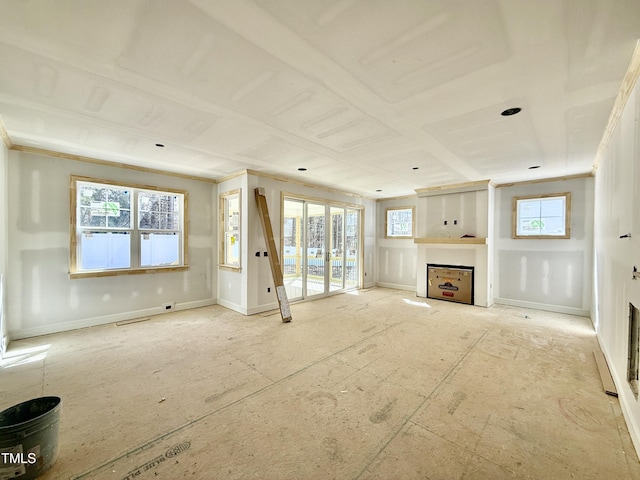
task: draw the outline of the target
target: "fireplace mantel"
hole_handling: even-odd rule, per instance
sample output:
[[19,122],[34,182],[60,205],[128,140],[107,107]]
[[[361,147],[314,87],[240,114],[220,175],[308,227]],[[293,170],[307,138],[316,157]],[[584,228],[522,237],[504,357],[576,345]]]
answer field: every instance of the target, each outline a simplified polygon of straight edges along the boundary
[[445,244],[468,245],[487,244],[487,238],[483,237],[459,238],[447,238],[425,237],[418,238],[414,238],[414,243],[419,244]]
[[482,181],[416,190],[418,201],[416,207],[417,227],[414,242],[417,248],[417,269],[416,295],[426,297],[427,291],[426,264],[441,264],[455,266],[473,266],[475,270],[474,279],[474,305],[488,307],[493,303],[492,281],[493,257],[491,243],[494,226],[493,221],[494,197],[495,187],[491,181]]

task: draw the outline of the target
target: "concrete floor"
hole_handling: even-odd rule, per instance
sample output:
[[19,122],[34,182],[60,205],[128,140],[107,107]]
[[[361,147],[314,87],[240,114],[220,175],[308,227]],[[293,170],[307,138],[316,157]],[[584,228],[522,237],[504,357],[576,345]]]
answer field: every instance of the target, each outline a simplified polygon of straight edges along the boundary
[[41,395],[56,395],[64,399],[59,438],[60,456],[53,468],[41,478],[176,479],[504,479],[640,479],[640,465],[622,417],[618,400],[604,394],[593,354],[597,344],[589,319],[500,306],[487,309],[415,297],[409,292],[378,288],[292,305],[293,323],[282,324],[278,313],[245,317],[219,306],[172,313],[121,326],[110,325],[13,342],[0,372],[0,409]]

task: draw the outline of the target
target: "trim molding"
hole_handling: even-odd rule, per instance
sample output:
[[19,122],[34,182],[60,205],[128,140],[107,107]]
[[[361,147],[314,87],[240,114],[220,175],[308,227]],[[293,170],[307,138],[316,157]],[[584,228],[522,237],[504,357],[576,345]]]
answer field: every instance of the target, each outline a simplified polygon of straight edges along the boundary
[[350,192],[348,192],[324,186],[293,179],[286,177],[248,169],[247,168],[246,173],[260,177],[269,178],[278,181],[295,184],[315,189],[319,189],[347,196],[371,200],[373,200],[373,198]]
[[244,315],[248,315],[247,310],[240,305],[231,302],[224,299],[217,298],[217,304],[236,312]]
[[640,39],[636,44],[634,51],[631,57],[630,63],[619,90],[607,124],[597,150],[593,165],[593,171],[597,169],[603,158],[607,149],[610,140],[617,125],[618,121],[637,82],[640,77]]
[[496,188],[502,188],[530,184],[544,183],[556,181],[564,181],[583,178],[589,178],[594,176],[594,171],[577,174],[564,176],[522,181],[505,183],[495,185]]
[[518,307],[559,313],[579,316],[590,317],[590,310],[587,310],[578,308],[532,302],[508,299],[495,297],[493,302],[497,304]]
[[445,185],[440,186],[423,188],[415,190],[419,198],[420,197],[424,197],[447,194],[487,190],[490,186],[494,186],[493,180],[479,180],[481,181],[476,181]]
[[380,198],[376,199],[376,202],[383,202],[399,200],[411,199],[414,200],[417,198],[417,194],[412,194],[414,195],[408,195],[393,197],[384,198]]
[[309,196],[280,190],[281,195],[280,196],[282,205],[285,198],[289,198],[293,199],[325,204],[332,206],[349,208],[355,210],[359,210],[364,211],[366,205],[351,204],[340,201],[329,200],[325,198]]
[[247,315],[251,315],[263,313],[268,311],[277,310],[279,311],[274,313],[279,319],[281,316],[279,309],[279,305],[277,301],[273,303],[265,304],[254,307],[247,309]]
[[378,287],[394,289],[408,291],[416,292],[416,286],[414,285],[404,285],[385,282],[375,282],[377,283],[364,287],[367,288]]
[[233,174],[228,175],[216,181],[218,183],[222,183],[228,181],[237,177],[240,177],[244,175],[247,175],[248,171],[246,169],[237,172]]
[[12,144],[10,150],[39,155],[44,155],[59,158],[120,168],[181,178],[209,183],[218,184],[217,180],[210,178],[178,173],[164,170],[127,164],[120,162],[98,159],[90,157],[61,152],[29,146]]
[[618,391],[618,399],[624,419],[632,440],[633,445],[639,458],[640,458],[640,427],[634,421],[634,416],[632,412],[636,405],[632,403],[628,402],[628,391],[629,387],[627,382],[618,375],[618,370],[614,368],[615,364],[601,339],[599,334],[596,335],[599,347],[603,353],[608,365],[615,386]]
[[12,141],[6,129],[2,120],[2,118],[0,115],[0,138],[2,138],[4,144],[5,144],[8,149],[12,149],[13,145],[14,146]]
[[[166,313],[161,306],[139,310],[119,313],[77,320],[35,327],[9,331],[9,338],[11,341],[43,335],[96,326],[140,318],[147,316],[154,316]],[[177,303],[175,307],[175,311],[204,307],[217,304],[216,298],[181,303]]]

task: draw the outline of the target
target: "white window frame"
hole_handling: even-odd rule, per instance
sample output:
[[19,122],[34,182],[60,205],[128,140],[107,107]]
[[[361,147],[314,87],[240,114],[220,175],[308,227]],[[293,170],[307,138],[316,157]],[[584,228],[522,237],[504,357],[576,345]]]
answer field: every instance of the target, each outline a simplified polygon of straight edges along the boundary
[[[571,192],[563,192],[563,193],[523,196],[517,196],[513,197],[512,210],[512,238],[517,239],[570,239],[570,231],[571,197]],[[552,215],[544,212],[544,204],[556,200],[563,199],[562,206],[557,215]],[[524,228],[527,218],[539,222],[543,230],[538,232],[527,233]],[[553,224],[562,226],[558,230],[551,233],[544,231],[545,218],[548,222],[553,219]],[[521,215],[528,209],[540,212],[534,217],[521,218]]]
[[[400,239],[410,239],[414,237],[415,231],[415,206],[403,206],[401,207],[389,207],[385,209],[385,238]],[[394,234],[394,229],[393,227],[394,223],[393,214],[400,211],[410,211],[411,213],[410,230],[410,234]]]
[[[130,183],[72,175],[70,181],[70,264],[69,273],[72,278],[78,278],[162,272],[186,270],[188,266],[187,205],[187,192],[182,190]],[[106,227],[82,226],[79,222],[81,205],[79,198],[82,187],[94,184],[97,188],[104,187],[115,189],[125,189],[131,191],[130,212],[130,227]],[[123,233],[130,235],[130,266],[121,268],[82,269],[82,235],[104,232]],[[163,229],[141,228],[139,220],[139,204],[138,200],[141,193],[151,193],[169,195],[178,197],[178,213],[179,217],[177,229]],[[178,236],[178,260],[168,265],[148,266],[142,266],[142,245],[141,236],[147,234],[173,234]]]
[[[239,271],[241,268],[242,254],[242,200],[241,189],[237,189],[219,195],[220,240],[219,265],[220,268]],[[237,246],[238,254],[235,261],[229,261],[229,255],[233,245]],[[238,204],[237,210],[230,212],[230,200],[237,200]]]

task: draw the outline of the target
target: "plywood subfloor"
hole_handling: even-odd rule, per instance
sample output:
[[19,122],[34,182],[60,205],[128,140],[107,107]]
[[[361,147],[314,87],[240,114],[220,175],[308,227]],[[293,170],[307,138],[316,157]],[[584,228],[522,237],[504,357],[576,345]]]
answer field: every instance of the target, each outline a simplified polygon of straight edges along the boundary
[[640,467],[616,399],[604,394],[593,353],[597,343],[589,319],[500,306],[487,309],[419,298],[408,292],[379,288],[292,305],[293,323],[283,324],[277,316],[245,317],[218,306],[171,313],[123,326],[110,325],[14,342],[0,372],[0,409],[40,395],[57,395],[63,398],[59,460],[44,478],[155,479],[462,479],[640,479]]

